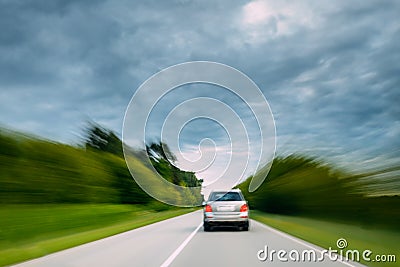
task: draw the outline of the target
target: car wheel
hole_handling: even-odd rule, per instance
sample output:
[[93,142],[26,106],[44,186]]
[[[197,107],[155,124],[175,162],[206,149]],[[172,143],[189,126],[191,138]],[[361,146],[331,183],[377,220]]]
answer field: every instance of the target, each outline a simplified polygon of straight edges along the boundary
[[204,223],[203,227],[205,232],[207,232],[211,231],[211,228],[208,224]]

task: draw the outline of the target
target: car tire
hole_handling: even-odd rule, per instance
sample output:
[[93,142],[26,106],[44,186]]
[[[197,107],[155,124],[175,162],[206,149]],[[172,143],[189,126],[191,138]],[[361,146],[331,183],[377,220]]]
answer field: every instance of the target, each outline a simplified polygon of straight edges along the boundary
[[208,224],[204,223],[203,227],[205,232],[207,232],[211,231],[211,228]]

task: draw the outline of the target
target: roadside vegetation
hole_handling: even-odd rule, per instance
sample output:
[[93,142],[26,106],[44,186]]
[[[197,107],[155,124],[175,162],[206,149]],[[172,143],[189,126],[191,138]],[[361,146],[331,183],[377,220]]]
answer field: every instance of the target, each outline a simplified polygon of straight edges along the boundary
[[[400,251],[399,247],[400,241],[400,236],[399,232],[393,229],[385,229],[373,227],[366,227],[358,224],[319,219],[307,217],[274,214],[257,211],[253,211],[251,215],[253,219],[296,237],[309,242],[327,250],[330,248],[333,250],[339,250],[336,243],[338,239],[344,238],[347,243],[347,247],[343,249],[343,256],[349,250],[357,250],[359,253],[359,258],[361,263],[368,266],[382,266],[393,267],[397,266],[400,259]],[[363,261],[362,254],[366,249],[372,252],[370,256],[370,261]],[[380,258],[385,257],[386,262],[376,262],[375,258],[378,254]]]
[[29,205],[20,204],[16,205],[1,205],[0,208],[0,253],[0,266],[4,266],[15,263],[43,256],[54,252],[72,247],[103,238],[177,216],[195,210],[193,209],[169,209],[162,211],[158,211],[159,207],[150,205],[108,204],[43,204]]
[[[0,266],[32,258],[125,231],[187,212],[194,209],[179,209],[156,201],[145,193],[132,179],[123,157],[121,140],[112,132],[94,123],[89,123],[79,146],[66,145],[6,130],[0,128]],[[393,245],[399,240],[400,204],[400,166],[359,174],[345,173],[323,162],[306,156],[294,155],[284,158],[276,158],[265,182],[253,194],[247,191],[250,179],[239,185],[251,208],[256,219],[323,247],[333,246],[338,238],[346,238],[351,245],[361,249],[370,245],[380,251],[399,253]],[[169,162],[175,160],[166,145],[160,142],[147,145],[147,151],[135,151],[135,168],[146,177],[152,173],[140,158],[149,156],[154,168],[167,180],[175,184],[189,187],[200,186],[202,182],[195,177],[194,173],[182,171]],[[200,195],[182,196],[174,194],[174,197],[198,199]]]
[[[399,176],[400,166],[357,175],[343,172],[321,161],[303,156],[293,155],[288,157],[275,159],[266,180],[255,192],[249,193],[248,188],[250,179],[239,185],[249,203],[251,208],[274,214],[314,217],[319,219],[350,223],[355,223],[367,226],[398,230],[400,219],[400,181]],[[375,178],[383,173],[386,177],[380,179]]]
[[[94,123],[90,123],[84,134],[83,143],[79,148],[19,134],[0,129],[0,204],[6,204],[27,203],[31,204],[50,203],[104,203],[127,204],[146,204],[155,201],[141,189],[132,178],[127,167],[123,156],[121,140],[112,132]],[[183,186],[200,186],[202,181],[197,179],[193,173],[182,171],[162,158],[155,166],[164,179]],[[147,151],[137,151],[137,168],[142,169],[150,173],[147,167],[139,159]],[[170,206],[159,204],[160,208],[167,208]],[[150,147],[158,146],[151,143]]]
[[[246,197],[252,210],[252,218],[285,232],[322,247],[336,249],[336,241],[340,238],[345,238],[349,244],[348,249],[371,250],[376,254],[394,254],[400,261],[400,253],[398,245],[400,241],[400,187],[399,166],[358,174],[352,174],[341,171],[319,160],[297,155],[292,155],[288,157],[275,159],[266,180],[255,192],[248,193],[249,179],[238,186]],[[396,263],[362,262],[371,266],[397,266]]]
[[[112,132],[95,123],[89,123],[83,135],[82,142],[79,146],[66,145],[11,131],[0,129],[0,266],[45,255],[49,253],[115,234],[168,218],[192,211],[194,209],[181,209],[158,202],[145,193],[132,179],[123,157],[121,140]],[[193,174],[182,171],[163,161],[163,178],[184,186],[202,183]],[[146,174],[152,172],[138,159],[135,165]],[[138,157],[147,152],[138,152]]]

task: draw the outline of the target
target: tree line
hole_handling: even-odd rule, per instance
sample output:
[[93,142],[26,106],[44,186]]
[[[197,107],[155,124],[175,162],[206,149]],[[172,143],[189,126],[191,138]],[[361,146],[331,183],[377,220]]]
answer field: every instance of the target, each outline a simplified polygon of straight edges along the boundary
[[[146,194],[132,178],[123,157],[122,142],[115,133],[91,121],[85,128],[81,145],[77,147],[58,143],[6,130],[0,128],[0,203],[5,204],[27,203],[31,204],[50,203],[116,203],[139,204],[153,204],[162,209],[167,208],[167,205],[162,205]],[[200,186],[202,181],[197,179],[193,173],[181,171],[164,158],[157,162],[153,160],[155,167],[165,179],[183,186]],[[161,144],[150,144],[148,148],[155,147]],[[138,152],[138,157],[142,156],[146,151]]]
[[[380,225],[397,229],[400,221],[400,195],[386,194],[377,188],[386,181],[370,179],[370,173],[354,175],[339,170],[319,160],[299,155],[292,155],[287,157],[279,157],[275,158],[265,181],[255,192],[248,193],[249,179],[238,186],[243,192],[249,203],[251,208],[266,212],[279,214],[314,217],[330,220],[353,221],[365,224]],[[399,180],[392,177],[394,182],[389,186],[399,188]]]

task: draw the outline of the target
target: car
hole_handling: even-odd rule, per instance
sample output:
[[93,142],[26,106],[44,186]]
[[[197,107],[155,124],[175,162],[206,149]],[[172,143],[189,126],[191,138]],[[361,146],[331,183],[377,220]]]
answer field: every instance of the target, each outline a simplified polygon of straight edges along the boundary
[[203,225],[204,231],[211,231],[214,227],[219,226],[235,226],[241,230],[248,231],[249,229],[249,208],[248,204],[239,188],[231,190],[215,190],[211,192],[207,201],[208,202],[203,202]]

